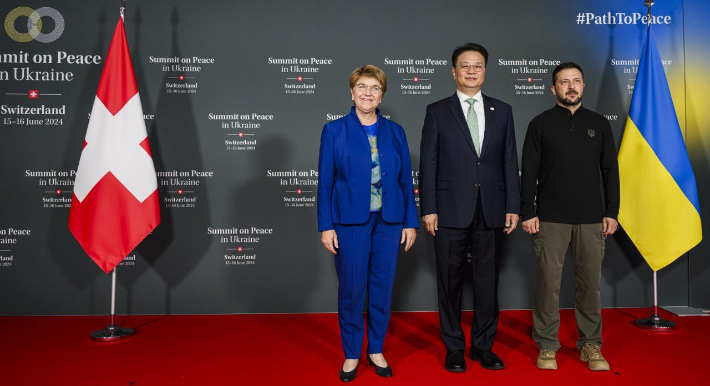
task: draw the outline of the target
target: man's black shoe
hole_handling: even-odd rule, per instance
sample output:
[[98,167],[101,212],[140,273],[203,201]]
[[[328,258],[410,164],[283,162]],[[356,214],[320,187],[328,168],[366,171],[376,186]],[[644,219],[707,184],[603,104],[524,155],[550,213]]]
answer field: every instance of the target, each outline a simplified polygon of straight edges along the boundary
[[445,362],[445,369],[451,372],[466,372],[466,366],[465,359],[463,354],[463,350],[456,350],[454,351],[447,351]]
[[470,353],[470,358],[475,361],[479,361],[482,367],[486,369],[493,370],[501,370],[505,368],[503,361],[494,353],[490,350],[479,350],[472,347]]

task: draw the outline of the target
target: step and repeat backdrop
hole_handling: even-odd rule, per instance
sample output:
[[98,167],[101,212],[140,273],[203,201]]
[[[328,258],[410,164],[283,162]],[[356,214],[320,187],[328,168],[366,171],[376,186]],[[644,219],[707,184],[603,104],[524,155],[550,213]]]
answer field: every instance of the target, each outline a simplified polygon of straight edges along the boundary
[[[159,184],[162,223],[118,268],[118,313],[159,314],[335,312],[337,283],[332,255],[322,247],[316,223],[317,160],[322,125],[349,112],[351,104],[348,82],[352,69],[369,63],[385,70],[389,88],[381,106],[382,114],[404,126],[412,154],[415,195],[418,184],[419,144],[426,105],[456,92],[451,73],[451,50],[469,40],[486,46],[490,53],[483,92],[513,105],[519,156],[529,120],[556,102],[550,91],[552,69],[562,61],[576,61],[584,68],[586,86],[583,105],[608,117],[618,144],[623,132],[645,32],[644,1],[588,1],[550,0],[534,2],[499,0],[461,1],[301,1],[267,0],[252,2],[174,0],[169,1],[127,1],[125,23]],[[5,29],[0,32],[0,193],[0,315],[95,314],[108,313],[111,280],[88,258],[67,228],[74,177],[108,45],[119,16],[119,1],[61,1],[7,0],[0,7]],[[604,307],[648,306],[652,301],[652,272],[623,232],[608,239],[602,279],[602,298]],[[682,128],[686,130],[686,61],[683,0],[658,1],[653,8],[656,37]],[[436,283],[432,237],[420,230],[414,249],[399,256],[392,310],[436,310]],[[531,238],[519,228],[508,238],[501,266],[500,303],[504,309],[531,308],[535,269]],[[659,273],[661,305],[687,305],[690,300],[690,258],[686,255]],[[565,269],[561,301],[568,308],[574,301],[572,262]],[[700,128],[690,153],[708,153]],[[703,176],[698,174],[701,204],[708,195]],[[467,289],[465,303],[470,308],[471,297]]]

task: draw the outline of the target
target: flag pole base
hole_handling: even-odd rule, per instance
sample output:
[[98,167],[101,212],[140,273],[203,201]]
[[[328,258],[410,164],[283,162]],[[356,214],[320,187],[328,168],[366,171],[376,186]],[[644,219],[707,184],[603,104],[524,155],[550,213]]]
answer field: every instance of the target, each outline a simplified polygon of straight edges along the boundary
[[124,339],[129,337],[134,334],[134,330],[130,328],[123,328],[118,325],[114,324],[109,324],[106,328],[102,330],[96,331],[90,334],[91,340],[95,341],[104,342],[111,342]]
[[643,319],[638,319],[635,321],[635,325],[640,328],[655,331],[670,331],[675,330],[676,326],[674,322],[663,319],[658,315],[654,314],[647,318]]
[[666,311],[681,317],[692,316],[710,316],[710,310],[706,310],[692,307],[684,306],[667,306],[661,308]]

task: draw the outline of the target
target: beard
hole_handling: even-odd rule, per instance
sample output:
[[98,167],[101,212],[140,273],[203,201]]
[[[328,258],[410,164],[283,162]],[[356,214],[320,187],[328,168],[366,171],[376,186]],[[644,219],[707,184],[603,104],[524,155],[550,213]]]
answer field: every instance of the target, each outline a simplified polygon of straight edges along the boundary
[[582,95],[578,93],[574,93],[579,97],[574,101],[565,95],[562,95],[558,92],[556,96],[558,101],[562,104],[566,106],[574,106],[580,104],[582,100]]

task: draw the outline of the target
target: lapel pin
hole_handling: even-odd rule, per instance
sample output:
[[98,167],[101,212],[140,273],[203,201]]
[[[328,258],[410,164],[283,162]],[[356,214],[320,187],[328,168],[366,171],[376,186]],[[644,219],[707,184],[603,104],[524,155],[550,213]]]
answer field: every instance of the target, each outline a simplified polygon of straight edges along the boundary
[[494,107],[490,107],[490,110],[495,110]]

